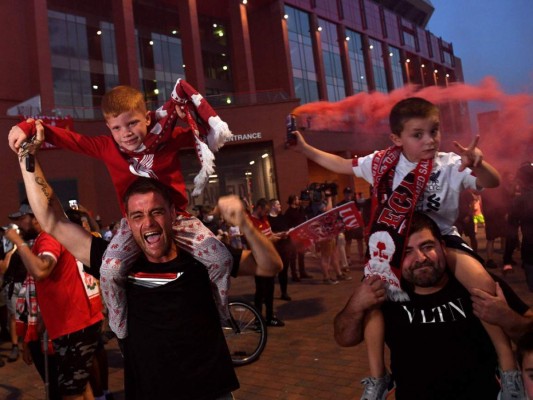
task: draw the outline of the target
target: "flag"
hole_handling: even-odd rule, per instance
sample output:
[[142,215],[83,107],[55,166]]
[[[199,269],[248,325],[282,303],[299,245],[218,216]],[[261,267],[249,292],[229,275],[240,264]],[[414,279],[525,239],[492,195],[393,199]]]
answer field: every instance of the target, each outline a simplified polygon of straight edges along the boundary
[[349,202],[332,209],[305,222],[290,230],[289,235],[291,239],[296,246],[303,249],[310,247],[314,243],[324,240],[337,237],[339,233],[347,229],[355,229],[363,226],[363,219],[354,202]]

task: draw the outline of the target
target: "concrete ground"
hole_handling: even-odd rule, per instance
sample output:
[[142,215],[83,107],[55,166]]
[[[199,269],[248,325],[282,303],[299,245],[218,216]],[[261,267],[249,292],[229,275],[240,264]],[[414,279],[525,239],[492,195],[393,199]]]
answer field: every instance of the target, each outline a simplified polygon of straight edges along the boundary
[[[234,393],[237,400],[264,400],[279,399],[294,400],[359,399],[361,392],[360,380],[368,374],[365,348],[364,343],[354,348],[341,348],[334,343],[332,322],[335,315],[344,305],[362,275],[362,264],[354,264],[350,273],[354,280],[330,286],[323,285],[318,260],[307,253],[306,260],[307,270],[315,278],[296,283],[289,282],[289,294],[293,300],[289,302],[280,300],[279,286],[276,284],[275,305],[277,316],[287,323],[285,327],[269,328],[267,347],[258,362],[236,369],[242,388]],[[0,399],[18,400],[45,399],[44,387],[34,367],[26,365],[20,360],[0,368]],[[115,339],[107,344],[109,363],[109,386],[117,400],[124,399],[122,362]],[[523,270],[516,266],[514,272],[504,277],[526,303],[533,305],[533,294],[527,290]],[[244,277],[232,281],[232,296],[252,301],[255,285],[252,277]],[[484,232],[481,228],[478,234],[480,242],[480,255],[485,256]],[[9,343],[1,343],[0,348],[0,357],[6,358],[10,348]],[[352,258],[357,259],[355,245],[352,243]],[[501,252],[497,252],[497,262],[501,263]],[[490,271],[502,275],[501,269]],[[515,259],[519,261],[519,255],[515,252]],[[387,398],[395,399],[393,393]]]

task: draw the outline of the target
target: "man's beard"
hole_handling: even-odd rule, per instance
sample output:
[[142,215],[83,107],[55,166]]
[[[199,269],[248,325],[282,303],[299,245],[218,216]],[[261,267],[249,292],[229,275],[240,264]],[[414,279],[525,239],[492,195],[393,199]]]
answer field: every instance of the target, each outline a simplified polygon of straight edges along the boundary
[[21,235],[25,242],[26,241],[33,240],[38,236],[38,232],[33,227],[26,231],[21,231]]
[[[407,281],[416,286],[425,288],[428,287],[436,286],[436,284],[440,282],[445,272],[444,268],[440,268],[437,264],[431,261],[427,260],[421,263],[420,263],[413,268],[409,268],[408,274]],[[415,272],[421,268],[425,268],[428,267],[430,271],[426,271],[422,274]]]

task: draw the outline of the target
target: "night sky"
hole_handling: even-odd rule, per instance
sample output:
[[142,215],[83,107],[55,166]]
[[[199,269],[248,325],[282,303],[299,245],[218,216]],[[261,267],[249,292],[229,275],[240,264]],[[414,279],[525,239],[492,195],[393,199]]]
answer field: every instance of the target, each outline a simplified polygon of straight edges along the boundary
[[466,83],[477,84],[485,76],[489,75],[494,76],[506,93],[528,93],[533,94],[533,24],[531,20],[533,13],[533,0],[432,0],[435,10],[427,28],[437,36],[441,36],[445,41],[453,43],[455,54],[462,59],[465,79]]

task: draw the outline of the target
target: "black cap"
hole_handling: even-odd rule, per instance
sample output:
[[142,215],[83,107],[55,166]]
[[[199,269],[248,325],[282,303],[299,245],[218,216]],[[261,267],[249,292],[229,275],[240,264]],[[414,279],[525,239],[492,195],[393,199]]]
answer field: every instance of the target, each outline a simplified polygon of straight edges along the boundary
[[8,215],[9,220],[10,219],[18,219],[26,215],[33,215],[31,208],[28,204],[25,203],[20,205],[20,207],[18,211]]

